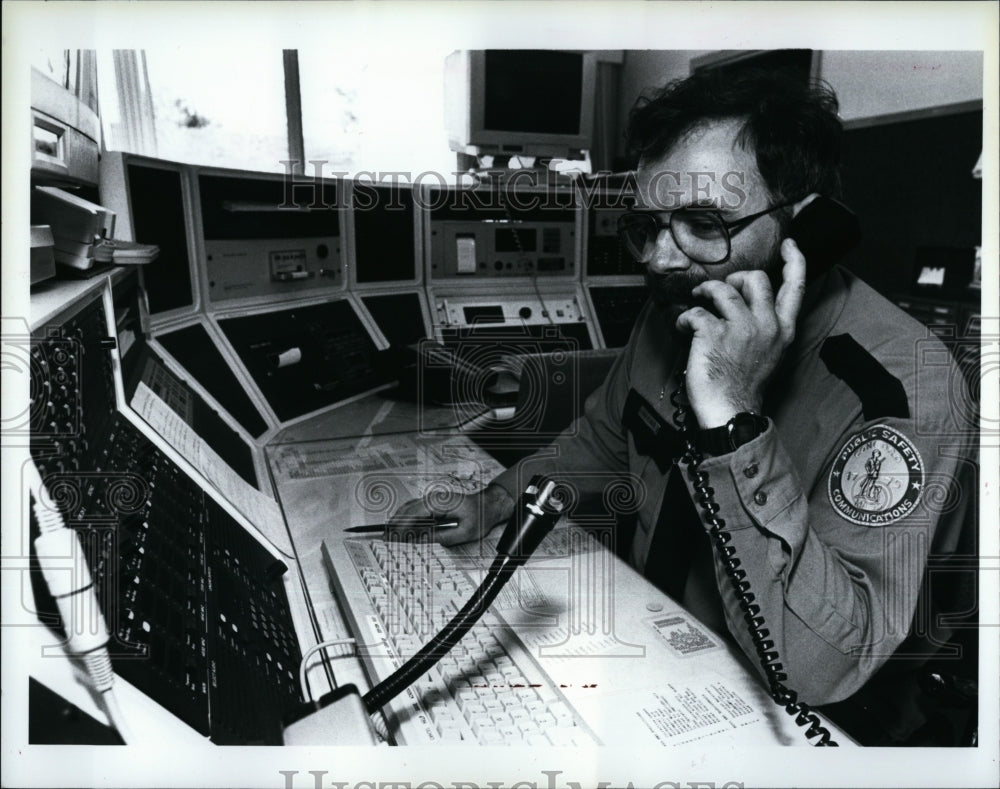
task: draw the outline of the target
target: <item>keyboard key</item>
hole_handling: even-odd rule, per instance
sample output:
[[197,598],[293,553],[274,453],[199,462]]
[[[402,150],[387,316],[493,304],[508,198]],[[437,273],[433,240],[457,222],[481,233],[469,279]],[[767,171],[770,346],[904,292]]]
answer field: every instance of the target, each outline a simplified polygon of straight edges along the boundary
[[433,717],[436,723],[439,731],[444,728],[458,728],[458,723],[454,715],[449,712],[444,711],[440,711]]
[[498,728],[507,725],[513,725],[513,721],[509,715],[500,710],[490,710],[489,716],[493,722]]
[[540,729],[545,730],[556,725],[556,720],[554,716],[547,712],[543,712],[534,715],[533,719]]
[[[496,691],[501,687],[506,688],[507,684],[503,675],[495,671],[488,671],[485,675],[486,682],[489,683]],[[480,668],[486,668],[481,663]]]
[[479,737],[485,730],[493,730],[493,723],[491,718],[486,715],[473,716],[470,721],[470,725],[474,733]]
[[478,717],[484,717],[488,714],[487,709],[483,704],[476,702],[466,703],[463,709],[463,713],[467,721],[471,722],[472,719]]
[[549,709],[549,713],[555,717],[556,725],[562,727],[575,725],[572,713],[566,703],[561,701],[550,704]]
[[498,698],[501,702],[505,710],[515,709],[525,709],[523,701],[512,693],[508,692],[507,693],[498,695]]
[[532,720],[526,719],[518,722],[518,726],[520,730],[525,736],[540,733],[540,727]]
[[502,712],[504,707],[500,699],[491,694],[491,695],[482,697],[482,704],[488,711],[495,712]]
[[541,712],[546,712],[549,706],[539,698],[537,698],[526,700],[523,704],[524,708],[528,710],[533,714]]
[[456,725],[438,725],[438,731],[443,740],[450,742],[461,742],[463,739],[462,730]]

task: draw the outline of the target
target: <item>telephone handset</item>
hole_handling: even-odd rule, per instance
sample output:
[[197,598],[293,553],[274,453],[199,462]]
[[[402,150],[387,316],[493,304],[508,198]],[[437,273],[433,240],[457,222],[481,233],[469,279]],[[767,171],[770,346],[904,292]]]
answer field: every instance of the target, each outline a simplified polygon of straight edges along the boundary
[[839,201],[821,195],[804,207],[791,221],[789,236],[795,240],[806,261],[806,280],[811,281],[823,273],[858,244],[861,238],[860,224],[856,215]]
[[695,489],[695,499],[704,512],[704,518],[709,527],[709,534],[737,598],[768,683],[769,695],[775,703],[784,708],[800,727],[809,725],[804,733],[807,739],[819,738],[814,744],[818,746],[837,746],[829,731],[806,703],[798,700],[796,692],[784,685],[785,674],[773,641],[769,639],[765,620],[752,592],[750,583],[733,546],[729,544],[732,539],[726,528],[725,520],[719,515],[719,505],[715,502],[713,489],[709,485],[708,473],[701,468],[703,457],[696,444],[695,431],[688,417],[690,412],[686,402],[684,372],[679,375],[679,384],[669,398],[674,408],[673,421],[683,440],[684,448],[681,462],[688,467],[688,472]]

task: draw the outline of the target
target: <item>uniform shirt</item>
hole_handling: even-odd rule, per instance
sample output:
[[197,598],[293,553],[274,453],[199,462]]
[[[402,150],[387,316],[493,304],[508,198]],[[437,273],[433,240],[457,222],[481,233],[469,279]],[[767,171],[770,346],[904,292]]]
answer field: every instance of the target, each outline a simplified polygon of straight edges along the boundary
[[[811,705],[843,700],[862,686],[906,638],[913,620],[929,554],[954,551],[972,492],[960,489],[971,464],[973,431],[962,409],[969,407],[964,382],[946,347],[922,326],[846,271],[838,268],[811,285],[794,340],[771,380],[763,409],[771,424],[763,434],[730,453],[702,462],[724,521],[791,686]],[[628,343],[603,384],[587,399],[583,415],[550,446],[504,472],[494,481],[515,498],[533,473],[545,473],[638,511],[638,524],[629,555],[632,565],[643,571],[669,474],[682,473],[689,492],[694,489],[686,472],[655,457],[625,425],[626,400],[633,389],[668,423],[674,414],[670,399],[687,349],[662,307],[648,303]],[[708,624],[727,628],[760,672],[753,643],[729,582],[707,539],[693,558],[681,603]],[[625,479],[633,498],[608,491]]]

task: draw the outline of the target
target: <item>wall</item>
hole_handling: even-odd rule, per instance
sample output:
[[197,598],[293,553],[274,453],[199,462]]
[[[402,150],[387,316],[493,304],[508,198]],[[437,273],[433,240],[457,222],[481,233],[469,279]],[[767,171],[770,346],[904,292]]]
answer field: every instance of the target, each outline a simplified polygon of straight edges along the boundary
[[821,53],[820,74],[836,90],[841,101],[841,117],[846,121],[983,99],[983,53],[971,51],[936,52],[932,51],[825,51]]
[[[983,54],[975,51],[864,51],[828,50],[821,52],[820,76],[832,84],[841,100],[841,117],[849,121],[973,100],[983,99]],[[623,122],[636,98],[646,89],[689,74],[691,58],[710,53],[704,50],[626,50],[624,57],[620,86],[620,117]]]
[[625,50],[619,88],[620,102],[620,116],[623,120],[623,126],[629,110],[638,96],[647,89],[660,86],[672,79],[684,77],[690,73],[690,62],[691,58],[706,54],[706,50]]

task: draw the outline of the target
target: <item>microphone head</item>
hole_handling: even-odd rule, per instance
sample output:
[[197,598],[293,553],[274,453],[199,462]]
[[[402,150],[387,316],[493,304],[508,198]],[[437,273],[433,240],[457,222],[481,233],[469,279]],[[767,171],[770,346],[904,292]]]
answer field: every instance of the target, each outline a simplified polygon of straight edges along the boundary
[[528,559],[561,516],[565,507],[565,493],[556,482],[542,475],[535,475],[521,495],[513,513],[498,543],[497,550],[498,556],[504,556],[521,565]]

